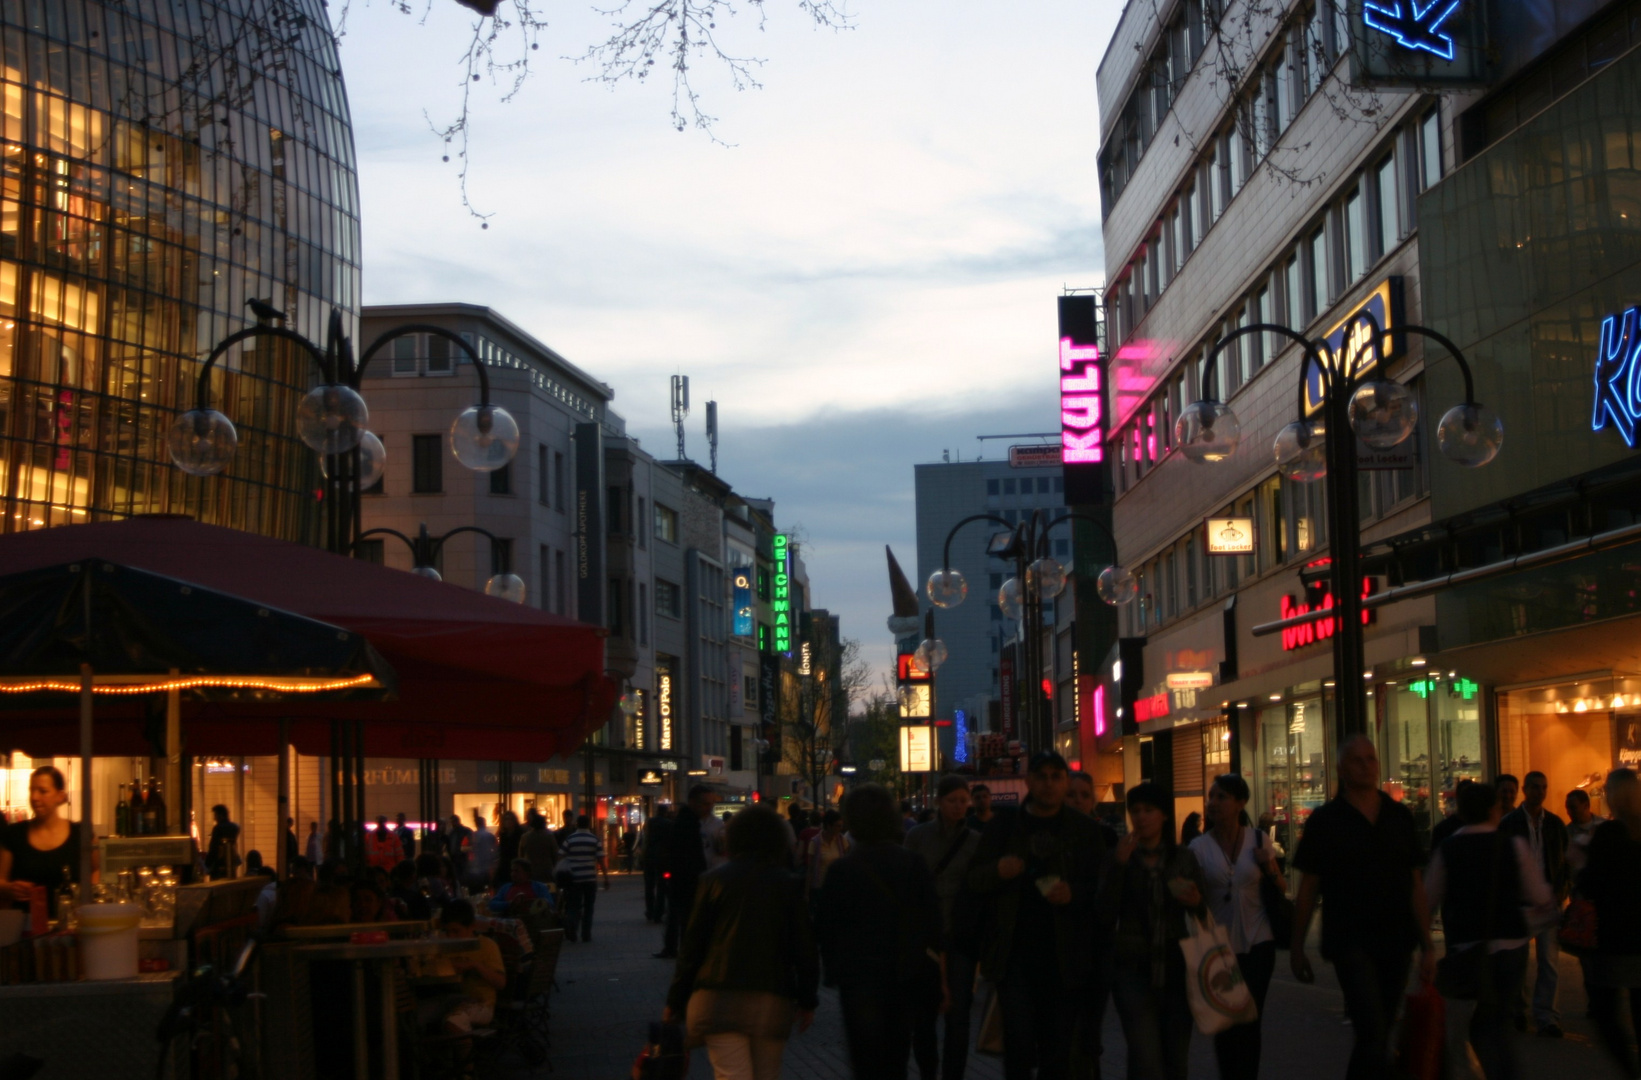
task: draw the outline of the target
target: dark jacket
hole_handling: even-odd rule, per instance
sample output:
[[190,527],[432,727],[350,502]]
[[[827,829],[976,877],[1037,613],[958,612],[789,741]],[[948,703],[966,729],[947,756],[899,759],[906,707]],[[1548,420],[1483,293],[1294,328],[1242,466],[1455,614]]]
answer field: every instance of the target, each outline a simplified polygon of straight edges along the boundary
[[694,990],[718,990],[773,993],[792,998],[800,1009],[813,1010],[817,1003],[819,959],[812,929],[805,909],[801,881],[784,868],[735,859],[701,876],[690,922],[681,939],[675,973],[666,1004],[682,1017]]
[[[1568,837],[1564,820],[1545,807],[1541,827],[1544,876],[1558,903],[1565,900],[1569,894],[1571,882],[1566,856]],[[1522,806],[1508,813],[1500,821],[1498,831],[1506,836],[1520,837],[1531,846],[1526,808]]]
[[815,926],[829,986],[858,980],[883,985],[910,982],[939,971],[929,953],[940,948],[941,913],[932,873],[921,857],[891,842],[872,844],[859,844],[831,864],[818,895]]
[[1641,955],[1641,892],[1641,843],[1632,838],[1622,821],[1612,820],[1599,826],[1590,839],[1586,866],[1579,878],[1580,892],[1596,906],[1598,955],[1631,956]]
[[[1037,902],[1024,895],[1027,889],[1036,890],[1036,877],[1053,874],[1071,886],[1071,902],[1048,908],[1062,984],[1067,990],[1085,985],[1094,967],[1095,956],[1107,947],[1108,936],[1097,929],[1095,915],[1099,882],[1112,857],[1100,828],[1090,817],[1068,807],[1061,808],[1059,826],[1051,842],[1033,844],[1032,824],[1030,810],[1023,807],[1016,813],[999,816],[988,824],[968,868],[968,888],[992,900],[990,927],[979,945],[982,970],[986,978],[998,983],[1007,971],[1023,908],[1043,914]],[[998,874],[999,861],[1010,854],[1025,860],[1028,869],[1007,882]]]
[[[1099,925],[1112,927],[1114,963],[1119,967],[1147,971],[1154,986],[1163,986],[1170,971],[1178,975],[1184,973],[1183,955],[1174,943],[1188,935],[1187,913],[1202,918],[1206,913],[1207,886],[1195,856],[1186,846],[1177,846],[1154,867],[1147,866],[1143,856],[1136,850],[1125,864],[1118,865],[1113,858],[1111,870],[1102,881],[1096,915]],[[1188,909],[1174,897],[1169,882],[1181,878],[1196,885],[1205,902],[1196,909]]]
[[681,808],[668,837],[667,854],[667,867],[674,891],[683,889],[693,893],[700,876],[706,872],[708,866],[703,845],[700,818],[686,805]]

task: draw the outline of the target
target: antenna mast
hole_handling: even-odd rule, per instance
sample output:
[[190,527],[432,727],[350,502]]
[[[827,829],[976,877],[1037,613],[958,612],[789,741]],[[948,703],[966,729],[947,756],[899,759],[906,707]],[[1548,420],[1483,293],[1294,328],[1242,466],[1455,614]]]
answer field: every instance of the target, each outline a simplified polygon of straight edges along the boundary
[[717,401],[707,401],[706,406],[706,427],[710,458],[710,470],[715,476],[717,467],[718,433],[717,410]]
[[680,461],[687,460],[685,445],[685,432],[684,421],[689,412],[689,376],[673,375],[671,383],[671,413],[677,436],[677,454]]

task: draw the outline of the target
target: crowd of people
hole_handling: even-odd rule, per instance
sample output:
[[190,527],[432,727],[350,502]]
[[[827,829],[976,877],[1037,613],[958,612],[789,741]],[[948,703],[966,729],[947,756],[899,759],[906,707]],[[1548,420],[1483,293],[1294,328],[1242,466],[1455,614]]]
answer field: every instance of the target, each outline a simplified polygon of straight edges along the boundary
[[[821,981],[835,988],[853,1074],[862,1080],[901,1080],[915,1063],[920,1080],[960,1080],[976,1047],[1001,1054],[1008,1080],[1099,1077],[1106,1006],[1116,1008],[1131,1080],[1185,1080],[1195,1024],[1184,940],[1209,928],[1222,929],[1253,1008],[1211,1038],[1219,1073],[1226,1080],[1258,1076],[1267,996],[1282,949],[1297,980],[1313,982],[1310,923],[1321,911],[1320,952],[1336,975],[1354,1042],[1343,1072],[1351,1080],[1393,1076],[1392,1034],[1415,972],[1449,999],[1447,1073],[1516,1080],[1523,1032],[1559,1039],[1557,964],[1564,920],[1594,927],[1578,951],[1602,1044],[1628,1077],[1641,1075],[1630,1026],[1641,1023],[1641,784],[1629,769],[1613,770],[1604,788],[1611,821],[1593,815],[1587,791],[1570,793],[1565,822],[1545,806],[1548,783],[1541,773],[1461,783],[1430,851],[1420,843],[1412,812],[1381,789],[1375,745],[1361,736],[1340,746],[1338,795],[1311,814],[1291,858],[1248,813],[1249,785],[1235,773],[1214,778],[1192,836],[1175,825],[1173,793],[1151,782],[1125,792],[1126,831],[1095,818],[1092,780],[1049,751],[1029,761],[1026,799],[1017,807],[995,807],[985,786],[946,776],[922,816],[878,785],[860,785],[823,816],[752,805],[722,823],[710,788],[696,787],[675,816],[653,817],[641,836],[648,919],[665,926],[661,957],[676,960],[663,1018],[682,1025],[691,1044],[705,1046],[717,1080],[764,1080],[778,1076],[785,1042],[813,1020]],[[987,997],[980,1031],[974,1031],[976,985]],[[1438,917],[1446,946],[1438,951],[1431,926]]]

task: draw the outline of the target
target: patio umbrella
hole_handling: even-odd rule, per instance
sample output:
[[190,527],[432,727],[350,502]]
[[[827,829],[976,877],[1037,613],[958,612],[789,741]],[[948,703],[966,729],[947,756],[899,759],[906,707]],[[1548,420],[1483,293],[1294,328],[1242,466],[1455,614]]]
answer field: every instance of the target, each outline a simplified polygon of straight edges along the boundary
[[[78,695],[78,743],[82,795],[89,799],[94,741],[94,699],[99,695],[128,698],[181,691],[217,700],[275,700],[297,695],[376,700],[391,694],[396,678],[388,664],[356,633],[182,581],[94,558],[0,576],[0,708],[51,709],[66,694]],[[89,804],[81,811],[81,882],[90,881],[92,813]]]
[[[269,607],[333,624],[365,637],[398,675],[398,695],[390,700],[322,700],[307,696],[266,702],[242,695],[189,704],[191,754],[265,754],[279,751],[279,721],[288,719],[292,744],[306,754],[328,754],[332,720],[364,720],[364,752],[372,756],[538,761],[575,748],[608,719],[619,690],[604,674],[603,629],[440,582],[301,545],[174,517],[143,517],[0,536],[0,575],[94,557],[194,583]],[[25,712],[14,718],[15,747],[46,754],[63,733],[62,716]],[[105,711],[128,720],[135,735],[142,713],[136,701],[119,701]]]

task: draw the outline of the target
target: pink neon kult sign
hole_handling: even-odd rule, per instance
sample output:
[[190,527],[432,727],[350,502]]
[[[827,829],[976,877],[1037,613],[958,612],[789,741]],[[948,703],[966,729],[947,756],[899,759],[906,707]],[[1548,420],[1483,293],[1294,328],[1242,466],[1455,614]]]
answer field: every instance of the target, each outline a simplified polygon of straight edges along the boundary
[[1099,349],[1095,344],[1077,344],[1069,337],[1062,337],[1059,344],[1062,435],[1062,461],[1067,464],[1103,462],[1103,391]]

